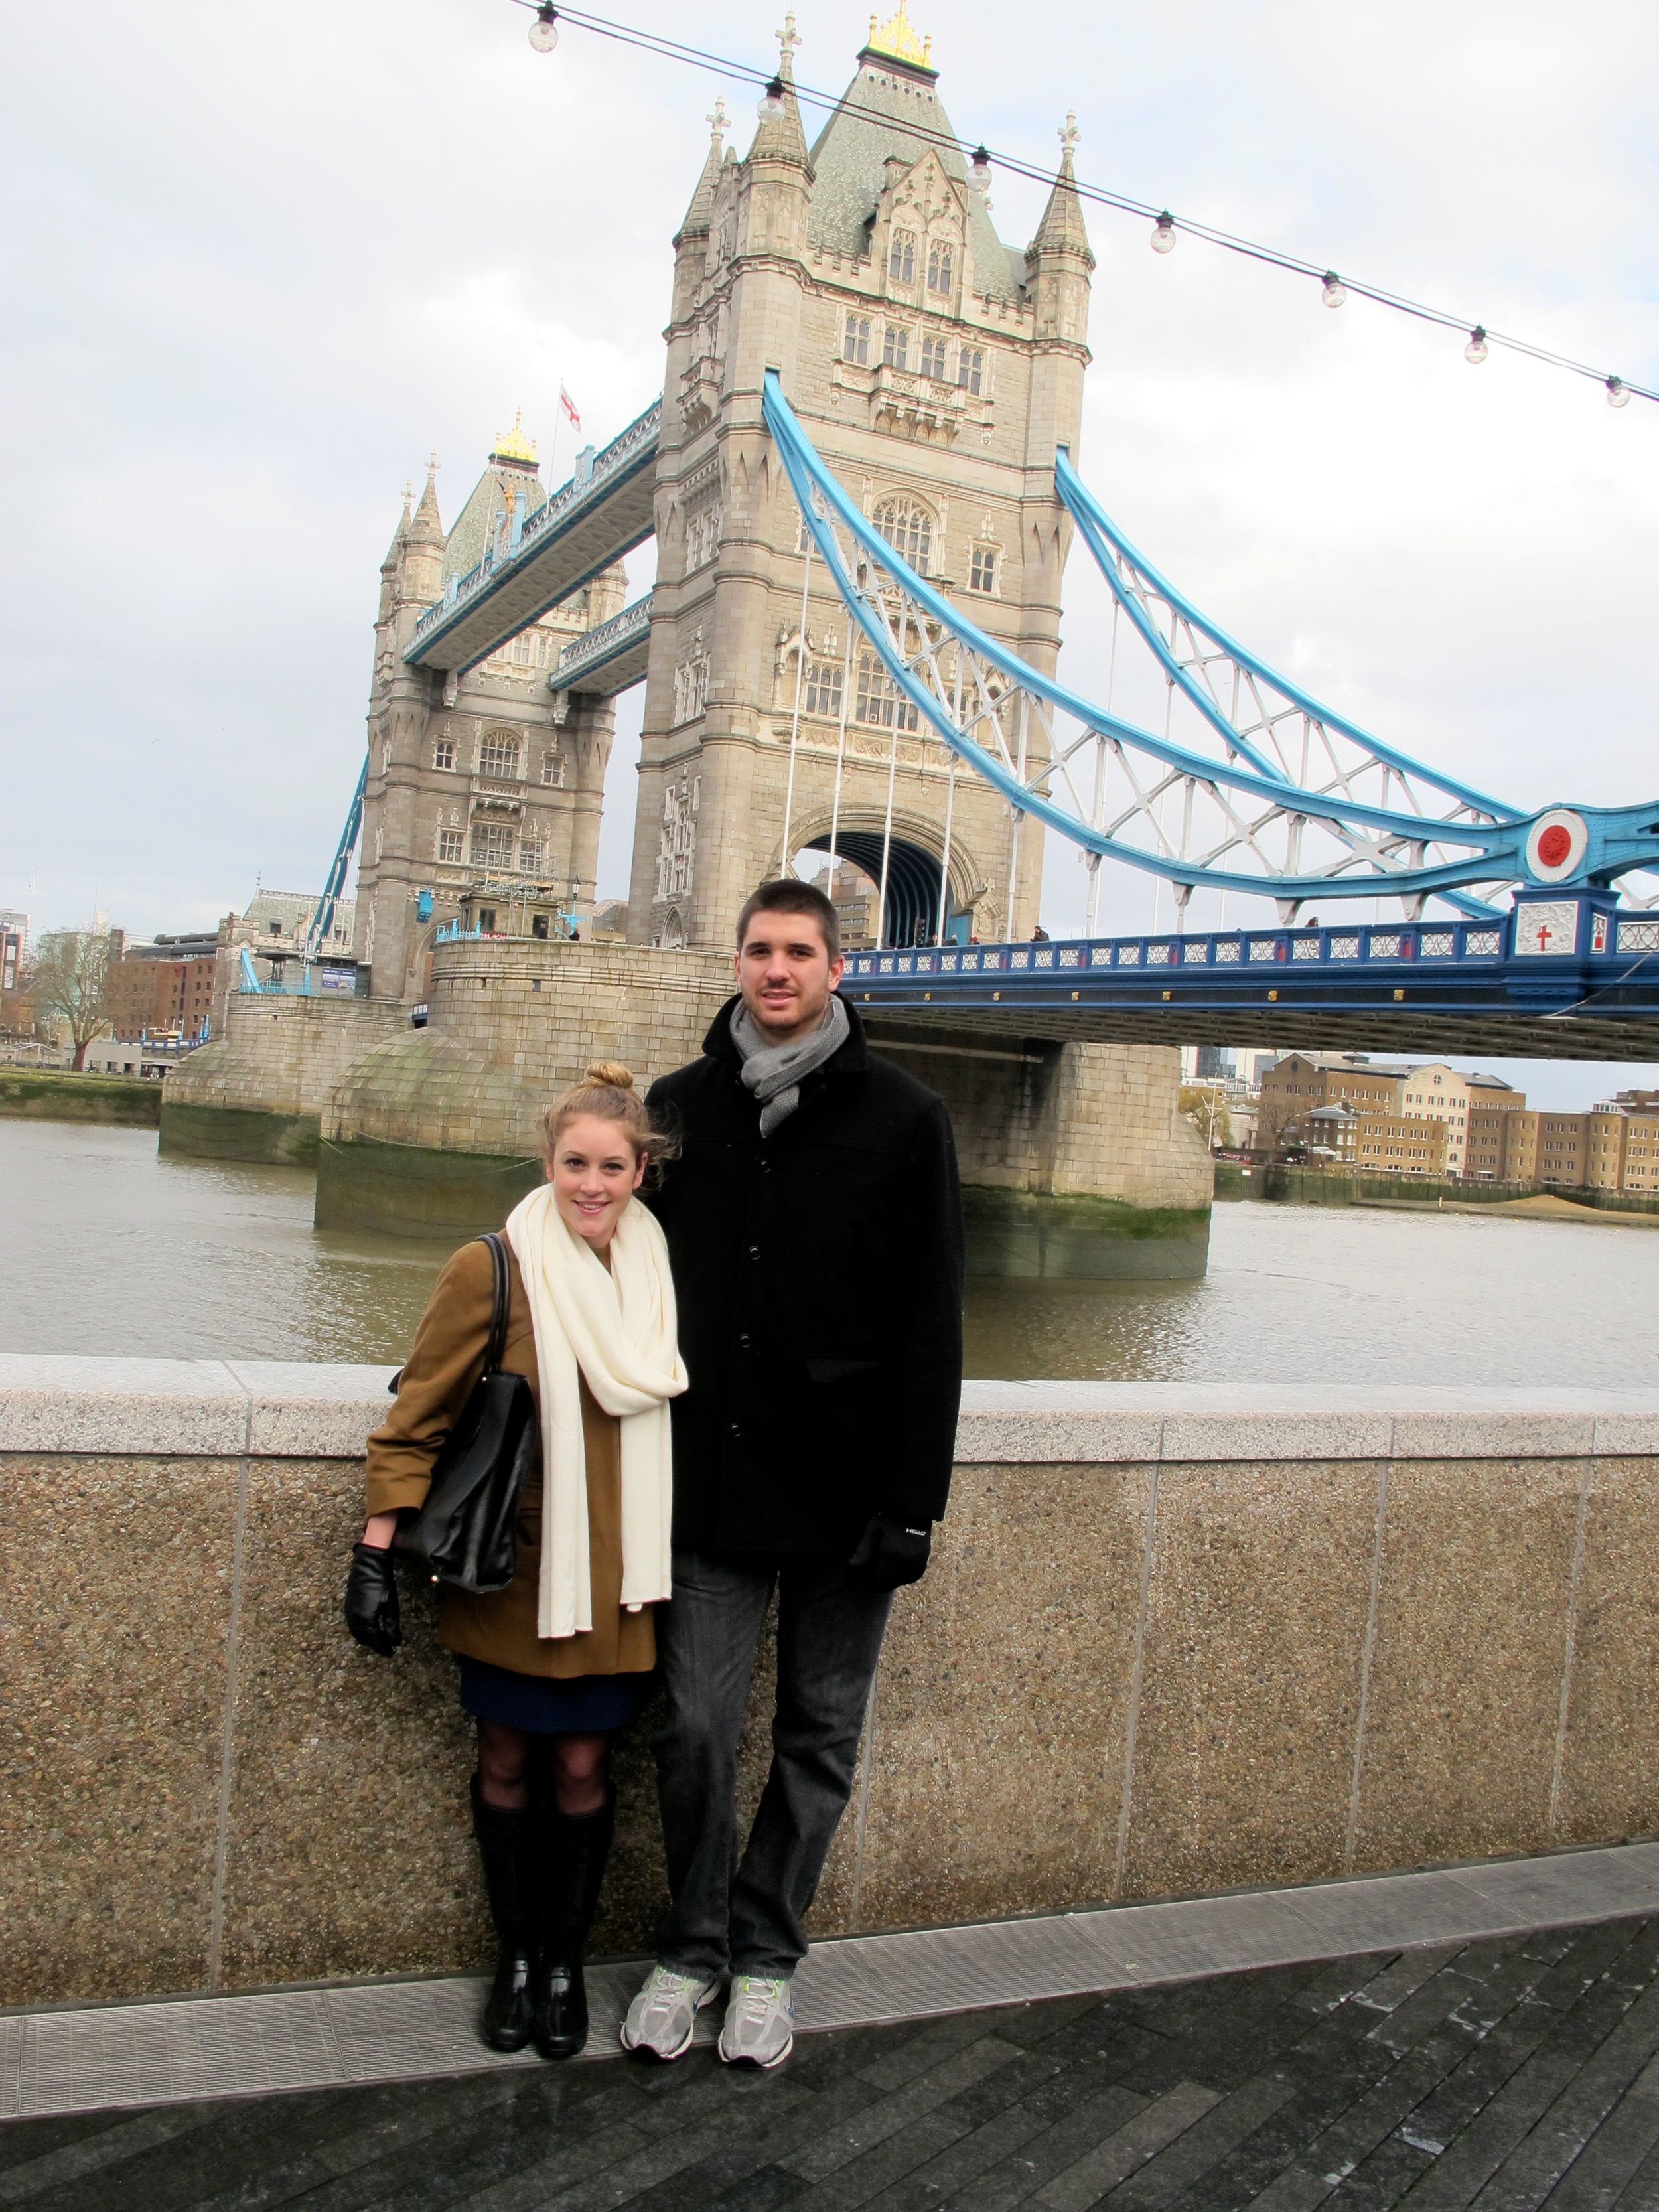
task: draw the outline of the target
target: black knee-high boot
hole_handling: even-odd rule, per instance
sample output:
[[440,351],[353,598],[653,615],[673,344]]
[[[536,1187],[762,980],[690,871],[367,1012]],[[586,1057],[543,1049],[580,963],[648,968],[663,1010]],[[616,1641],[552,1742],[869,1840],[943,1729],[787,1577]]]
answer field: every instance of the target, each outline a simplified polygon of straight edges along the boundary
[[549,1808],[543,1911],[543,1953],[536,1993],[535,2033],[538,2051],[549,2060],[574,2057],[583,2049],[588,2034],[588,2013],[583,1971],[583,1952],[595,1917],[614,1827],[615,1792],[608,1784],[605,1802],[592,1814],[568,1815]]
[[499,1949],[495,1978],[480,2020],[481,2039],[491,2049],[509,2053],[524,2048],[535,2031],[534,1964],[537,1947],[534,1918],[537,1886],[533,1864],[533,1816],[530,1808],[502,1808],[483,1800],[476,1774],[471,1782],[472,1814]]

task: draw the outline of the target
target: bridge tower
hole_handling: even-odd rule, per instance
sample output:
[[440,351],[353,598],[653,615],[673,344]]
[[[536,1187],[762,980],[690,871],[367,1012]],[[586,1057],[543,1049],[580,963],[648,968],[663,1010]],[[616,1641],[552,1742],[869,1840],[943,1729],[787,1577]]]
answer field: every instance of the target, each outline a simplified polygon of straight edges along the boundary
[[441,522],[433,466],[413,514],[407,501],[382,567],[368,714],[368,763],[359,859],[355,957],[370,966],[372,996],[397,1000],[424,997],[428,951],[437,927],[457,915],[464,896],[528,909],[541,934],[556,933],[559,910],[592,902],[604,778],[614,729],[613,700],[556,694],[548,682],[563,645],[621,609],[626,588],[618,563],[464,671],[413,665],[404,658],[420,616],[489,554],[506,550],[545,500],[533,444],[516,424],[495,438],[484,471],[447,533]]
[[950,774],[949,757],[848,626],[822,562],[809,560],[800,516],[763,420],[763,380],[769,366],[840,481],[889,540],[1026,660],[1052,673],[1060,642],[1060,582],[1072,528],[1054,488],[1055,446],[1078,444],[1093,258],[1073,183],[1072,125],[1044,218],[1024,251],[1003,245],[955,144],[931,55],[900,9],[858,54],[855,76],[809,149],[793,86],[793,15],[781,33],[782,112],[762,122],[744,159],[726,147],[719,107],[709,154],[678,234],[655,497],[658,550],[629,906],[630,935],[640,943],[724,948],[747,890],[786,864],[785,845],[836,849],[879,880],[886,853],[888,940],[916,941],[937,932],[941,888],[957,929],[988,939],[1029,935],[1037,916],[1042,832],[975,777]]

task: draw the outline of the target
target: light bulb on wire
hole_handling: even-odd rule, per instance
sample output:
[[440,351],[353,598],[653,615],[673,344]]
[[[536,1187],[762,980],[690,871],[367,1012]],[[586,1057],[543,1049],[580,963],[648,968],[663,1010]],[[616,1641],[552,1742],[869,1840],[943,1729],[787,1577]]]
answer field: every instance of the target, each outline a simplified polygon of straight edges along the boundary
[[1162,254],[1166,254],[1173,250],[1176,241],[1172,216],[1165,210],[1158,216],[1150,241],[1152,250]]
[[550,52],[557,45],[556,9],[549,0],[543,0],[537,9],[535,19],[528,27],[528,40],[532,48],[538,52]]
[[1627,404],[1630,398],[1630,392],[1621,379],[1616,376],[1610,376],[1605,380],[1608,404],[1615,408],[1622,408]]
[[969,169],[968,180],[971,188],[977,193],[982,196],[988,191],[991,174],[991,161],[988,149],[981,144],[976,149],[972,156]]
[[1471,332],[1469,340],[1464,349],[1464,357],[1470,364],[1478,366],[1485,362],[1488,356],[1488,348],[1486,332],[1483,326],[1477,325]]
[[781,76],[775,76],[769,84],[757,110],[758,118],[763,124],[781,119],[785,112],[785,88]]
[[1322,280],[1321,298],[1327,308],[1339,308],[1344,302],[1347,295],[1346,288],[1334,270],[1327,270]]

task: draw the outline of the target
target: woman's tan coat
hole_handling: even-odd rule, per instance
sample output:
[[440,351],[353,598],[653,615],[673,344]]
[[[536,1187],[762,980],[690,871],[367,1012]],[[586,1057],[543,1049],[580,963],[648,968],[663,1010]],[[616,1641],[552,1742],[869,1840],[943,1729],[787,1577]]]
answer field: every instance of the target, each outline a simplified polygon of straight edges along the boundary
[[[539,1472],[527,1480],[519,1514],[517,1571],[507,1589],[483,1597],[445,1589],[441,1603],[439,1639],[458,1653],[526,1674],[560,1678],[648,1671],[656,1661],[652,1610],[625,1613],[619,1603],[622,1581],[620,1422],[597,1405],[584,1377],[580,1382],[586,1471],[593,1629],[568,1638],[543,1640],[536,1635],[543,1492]],[[487,1247],[476,1240],[455,1252],[439,1276],[402,1376],[395,1407],[368,1445],[367,1511],[371,1515],[423,1504],[436,1456],[483,1370],[492,1314],[493,1269]],[[539,1381],[530,1307],[515,1257],[508,1248],[509,1310],[502,1369],[526,1378],[539,1406]]]

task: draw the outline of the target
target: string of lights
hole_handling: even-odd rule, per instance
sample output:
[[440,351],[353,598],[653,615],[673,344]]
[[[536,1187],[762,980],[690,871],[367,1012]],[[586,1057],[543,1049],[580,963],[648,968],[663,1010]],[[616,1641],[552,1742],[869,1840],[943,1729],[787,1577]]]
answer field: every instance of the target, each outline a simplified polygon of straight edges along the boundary
[[[1328,308],[1338,309],[1352,295],[1465,337],[1464,358],[1473,366],[1483,364],[1494,346],[1601,385],[1609,404],[1622,409],[1632,396],[1659,404],[1658,392],[1545,347],[1274,248],[1075,177],[1077,195],[1086,202],[1152,222],[1151,246],[1158,253],[1170,253],[1182,234],[1231,253],[1319,283],[1321,301]],[[540,53],[555,48],[561,23],[732,82],[762,88],[762,118],[781,112],[786,88],[781,78],[760,68],[640,28],[544,0],[514,0],[532,14],[529,43]],[[907,135],[968,156],[968,182],[981,194],[988,190],[993,167],[1047,185],[1054,180],[1049,168],[908,120]],[[888,125],[887,113],[795,81],[790,88],[800,106],[831,112],[836,109]]]

